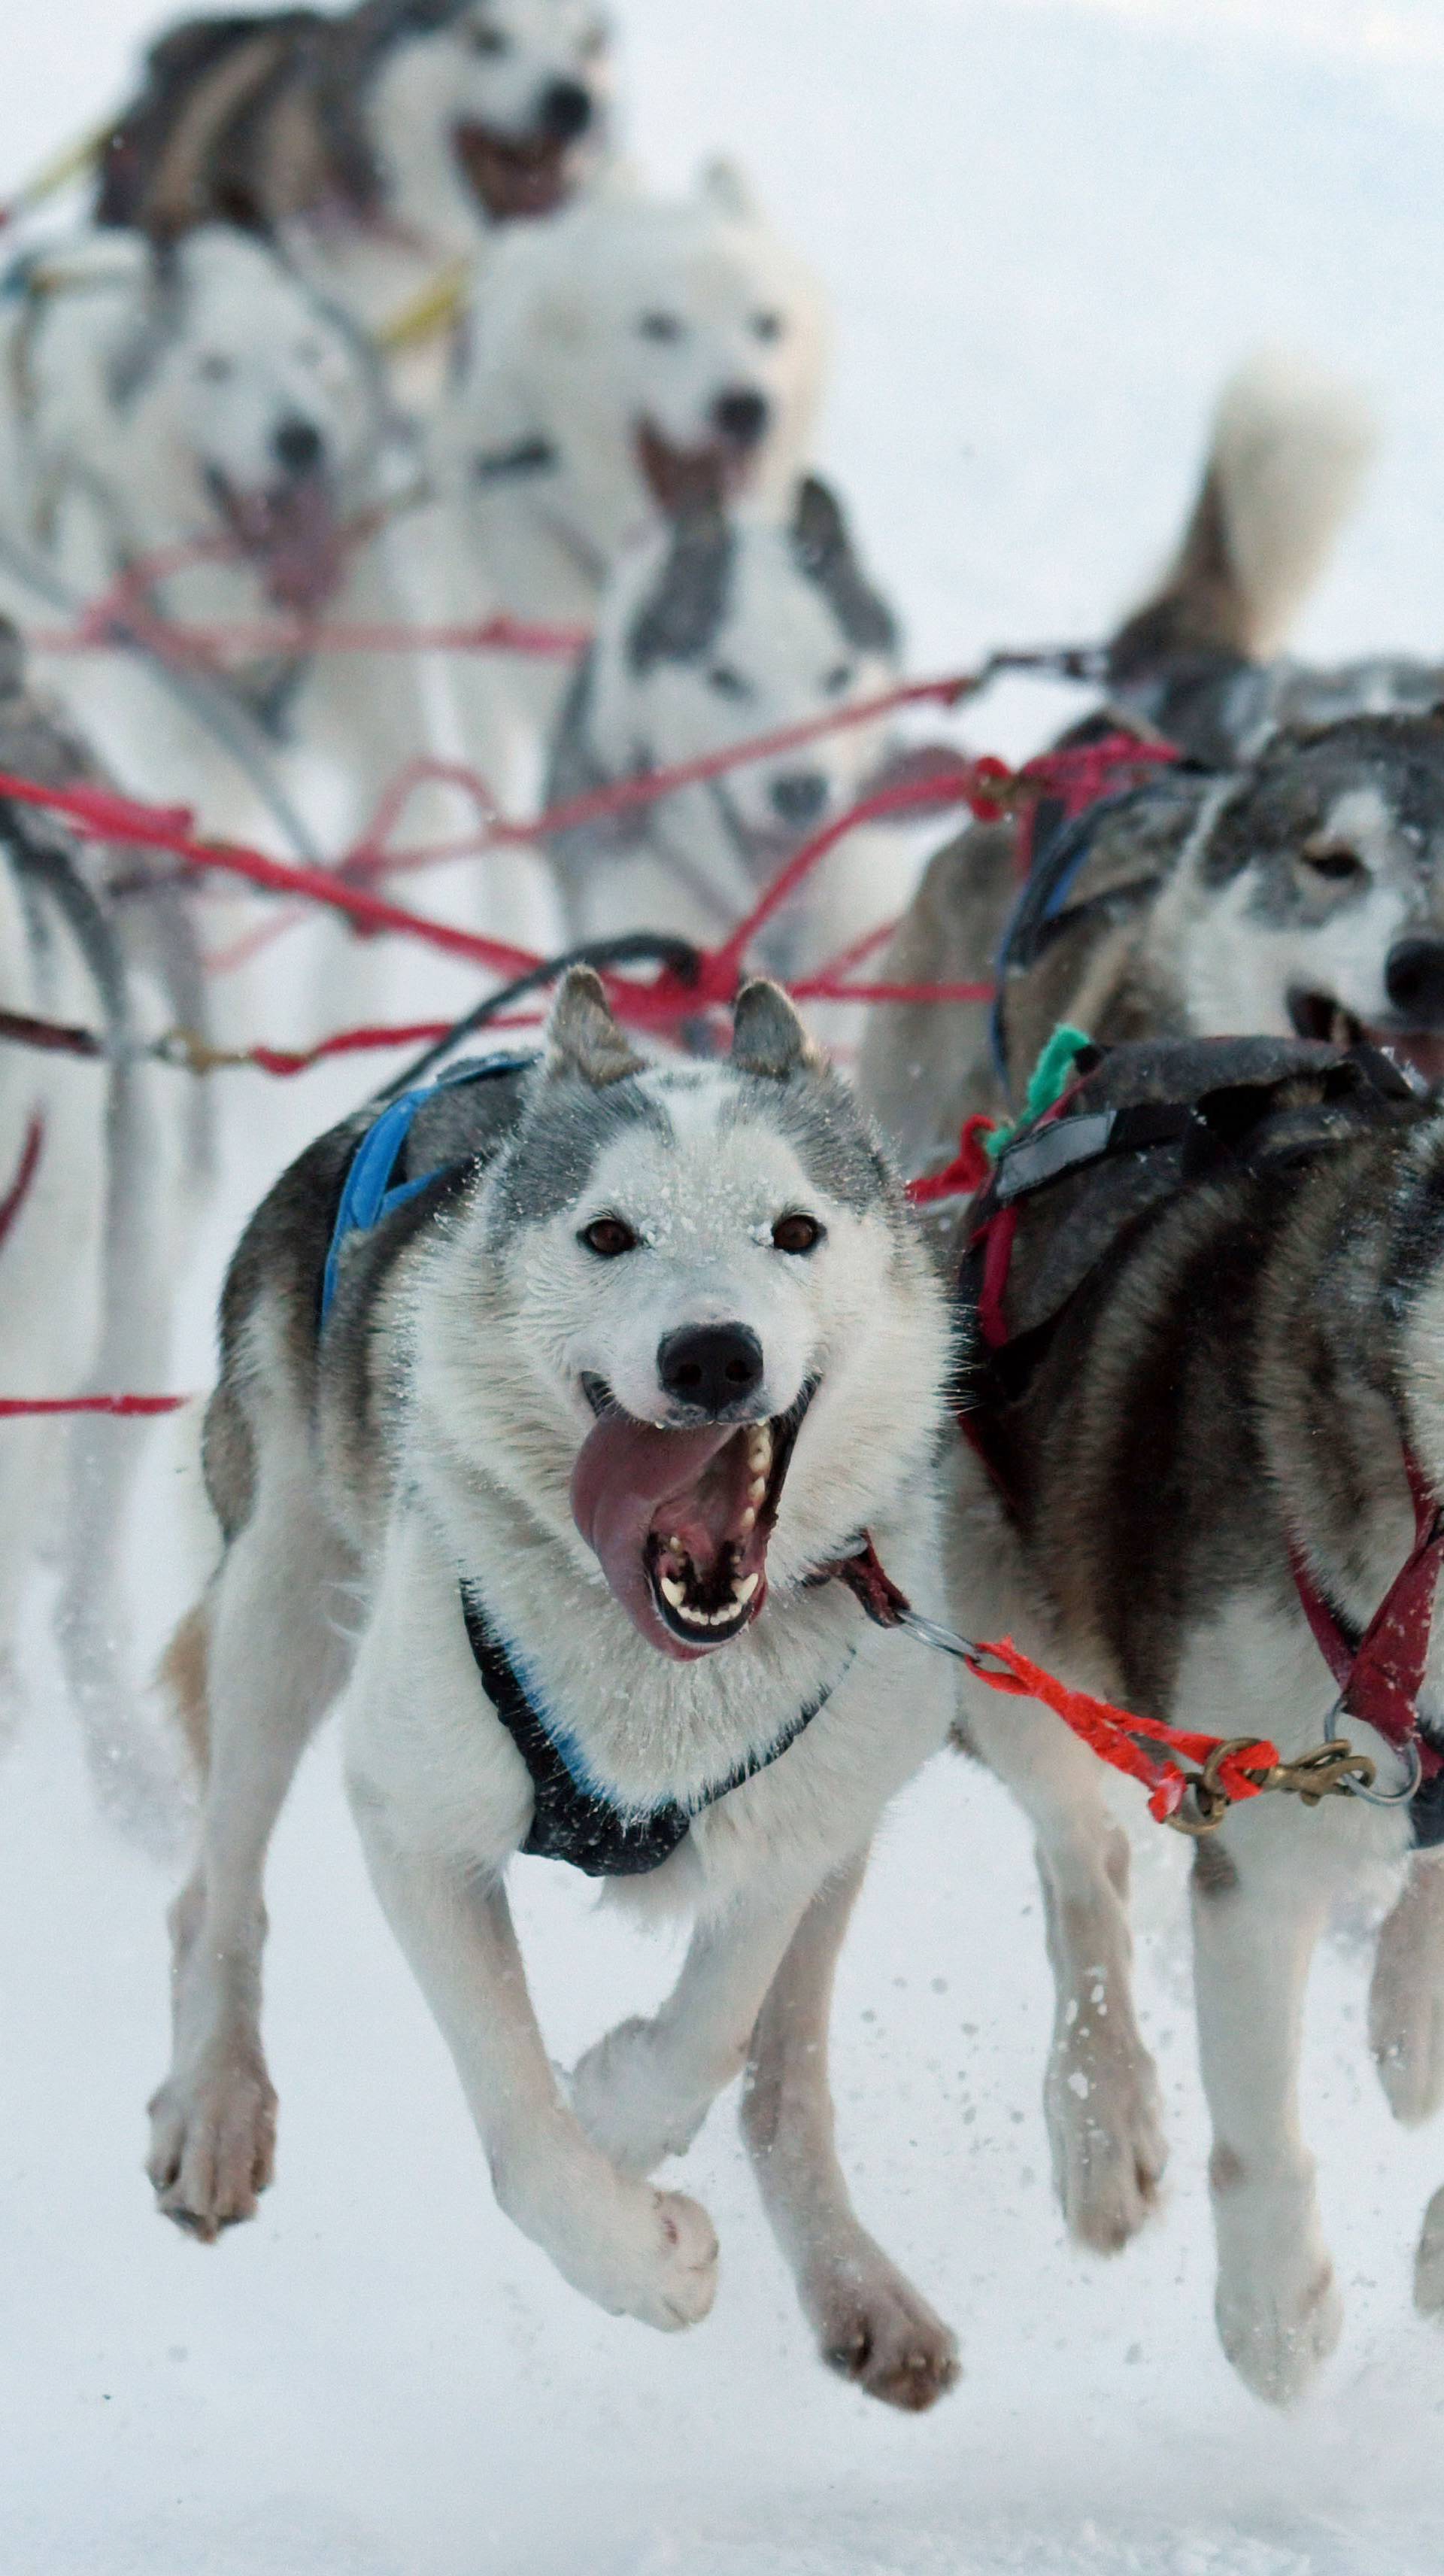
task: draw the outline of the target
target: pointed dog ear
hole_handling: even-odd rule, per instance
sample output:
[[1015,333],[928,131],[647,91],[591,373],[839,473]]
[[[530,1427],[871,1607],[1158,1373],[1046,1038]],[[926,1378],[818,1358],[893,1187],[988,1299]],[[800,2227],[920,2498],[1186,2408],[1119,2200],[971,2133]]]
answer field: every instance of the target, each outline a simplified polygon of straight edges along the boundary
[[854,551],[844,512],[830,488],[819,477],[808,475],[798,488],[788,536],[794,561],[805,576],[823,591],[847,640],[858,650],[892,655],[899,646],[898,628],[890,608],[866,577]]
[[601,980],[590,967],[573,966],[560,983],[548,1024],[546,1068],[549,1075],[575,1074],[594,1087],[602,1088],[645,1070],[645,1066],[611,1012]]
[[821,1070],[827,1059],[808,1033],[786,993],[776,983],[758,978],[743,986],[736,1000],[731,1063],[742,1072],[782,1081],[797,1072]]

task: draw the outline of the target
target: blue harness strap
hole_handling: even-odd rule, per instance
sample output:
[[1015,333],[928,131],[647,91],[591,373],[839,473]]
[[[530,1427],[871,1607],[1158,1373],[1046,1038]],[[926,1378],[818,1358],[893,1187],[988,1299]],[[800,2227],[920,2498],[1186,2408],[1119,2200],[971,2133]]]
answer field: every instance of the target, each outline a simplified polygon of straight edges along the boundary
[[524,1070],[535,1058],[499,1055],[461,1063],[434,1081],[400,1095],[381,1112],[355,1148],[344,1183],[326,1259],[321,1294],[320,1321],[324,1325],[338,1290],[342,1252],[353,1233],[369,1231],[455,1165],[443,1165],[393,1187],[392,1177],[417,1114],[442,1091]]

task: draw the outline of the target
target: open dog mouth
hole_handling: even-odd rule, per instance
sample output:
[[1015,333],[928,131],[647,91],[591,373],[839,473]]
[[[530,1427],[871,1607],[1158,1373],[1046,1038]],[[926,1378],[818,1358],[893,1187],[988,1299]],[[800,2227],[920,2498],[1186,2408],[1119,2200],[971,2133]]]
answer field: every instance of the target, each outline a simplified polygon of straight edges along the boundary
[[571,192],[570,158],[576,138],[545,134],[530,138],[506,137],[475,121],[461,121],[452,127],[452,150],[469,188],[492,220],[497,223],[546,215],[558,209]]
[[303,616],[316,614],[335,594],[345,573],[346,539],[331,475],[323,469],[289,477],[272,487],[248,491],[232,482],[218,467],[206,467],[205,482],[218,511],[243,555],[262,571],[266,596],[275,607]]
[[635,432],[635,448],[639,469],[655,504],[669,518],[712,507],[720,509],[745,486],[758,454],[756,439],[734,439],[720,433],[692,448],[669,440],[650,420],[642,419]]
[[1384,1023],[1368,1024],[1328,994],[1295,989],[1288,996],[1288,1011],[1295,1033],[1301,1038],[1349,1048],[1366,1042],[1387,1052],[1431,1089],[1444,1082],[1444,1031],[1413,1030]]
[[694,1429],[659,1429],[620,1411],[602,1381],[588,1378],[583,1385],[598,1419],[576,1459],[570,1499],[576,1525],[601,1564],[611,1590],[647,1641],[674,1660],[691,1660],[730,1642],[755,1620],[767,1599],[767,1552],[798,1433],[815,1389],[809,1384],[787,1413],[759,1422],[709,1423]]

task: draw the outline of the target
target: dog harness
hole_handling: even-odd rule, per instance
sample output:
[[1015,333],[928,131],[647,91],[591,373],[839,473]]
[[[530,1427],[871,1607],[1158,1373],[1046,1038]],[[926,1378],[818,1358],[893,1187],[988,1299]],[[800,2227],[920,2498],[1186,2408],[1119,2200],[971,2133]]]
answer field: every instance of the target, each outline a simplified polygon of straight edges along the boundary
[[[1076,1059],[1075,1078],[1051,1108],[1016,1132],[998,1153],[992,1175],[972,1205],[958,1283],[959,1300],[976,1323],[981,1364],[971,1372],[961,1426],[1008,1502],[996,1418],[1024,1395],[1073,1299],[1096,1277],[1128,1229],[1221,1168],[1284,1168],[1396,1119],[1422,1095],[1387,1055],[1366,1044],[1344,1051],[1302,1042],[1224,1039],[1150,1043],[1112,1051],[1086,1046]],[[1419,1844],[1444,1843],[1444,1734],[1418,1709],[1444,1552],[1444,1513],[1408,1450],[1403,1455],[1416,1521],[1415,1544],[1371,1621],[1361,1632],[1325,1597],[1297,1540],[1290,1541],[1291,1574],[1309,1627],[1339,1687],[1333,1717],[1353,1714],[1398,1750],[1411,1775],[1407,1790],[1391,1795],[1353,1786],[1376,1803],[1408,1804]],[[1089,1185],[1033,1244],[1029,1278],[1019,1283],[1013,1269],[1021,1218],[1056,1184],[1086,1175]],[[1321,1084],[1322,1099],[1303,1108],[1285,1095],[1301,1075]],[[1130,1084],[1116,1078],[1125,1058],[1140,1071],[1135,1088],[1169,1097],[1109,1098]]]
[[[474,1583],[463,1576],[458,1586],[465,1633],[487,1698],[525,1763],[533,1790],[533,1817],[522,1850],[529,1854],[565,1860],[592,1878],[640,1875],[661,1866],[685,1839],[695,1816],[764,1770],[792,1746],[828,1701],[854,1659],[850,1650],[840,1674],[795,1714],[768,1748],[749,1757],[688,1807],[669,1800],[639,1814],[584,1784],[529,1692]],[[438,1079],[402,1094],[379,1114],[354,1148],[344,1181],[324,1267],[319,1320],[323,1328],[336,1299],[344,1247],[464,1164],[448,1164],[398,1182],[394,1177],[417,1113],[441,1091],[524,1071],[534,1057],[497,1056],[462,1062]],[[819,1571],[818,1581],[840,1574],[878,1625],[899,1624],[884,1613],[887,1596],[899,1602],[865,1540],[854,1557]]]

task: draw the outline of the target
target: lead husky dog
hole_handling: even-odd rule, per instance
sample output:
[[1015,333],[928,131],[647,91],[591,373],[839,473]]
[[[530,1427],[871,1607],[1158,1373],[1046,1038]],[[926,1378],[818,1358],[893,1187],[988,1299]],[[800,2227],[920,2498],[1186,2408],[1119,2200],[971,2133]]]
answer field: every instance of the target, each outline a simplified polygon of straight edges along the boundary
[[[545,789],[546,808],[877,698],[898,676],[898,636],[894,616],[857,559],[842,511],[825,483],[807,476],[784,520],[703,504],[656,533],[620,564],[603,598],[597,633],[562,712]],[[746,913],[802,842],[858,802],[896,747],[886,720],[875,717],[553,837],[569,944],[641,923],[711,946]],[[851,837],[764,932],[758,952],[769,970],[788,977],[897,913],[907,885],[898,834],[876,830]]]
[[[178,1637],[171,1664],[209,1764],[199,1864],[175,1912],[175,2058],[154,2104],[151,2172],[165,2210],[205,2239],[250,2214],[271,2173],[275,2106],[258,2030],[262,1855],[304,1742],[347,1676],[347,1763],[353,1804],[379,1895],[451,2047],[505,2209],[586,2296],[666,2329],[697,2321],[713,2301],[717,2244],[700,2208],[645,2177],[692,2138],[714,2096],[753,2058],[746,2117],[764,2196],[829,2359],[895,2404],[926,2406],[954,2375],[952,2338],[857,2227],[833,2156],[817,2019],[802,2083],[777,2086],[792,1984],[847,1903],[881,1807],[947,1734],[951,1688],[928,1657],[879,1636],[831,1569],[870,1533],[905,1585],[927,1597],[934,1581],[931,1473],[950,1343],[942,1299],[894,1178],[778,989],[754,983],[739,998],[731,1060],[704,1067],[648,1067],[631,1050],[590,973],[563,983],[542,1063],[483,1067],[325,1135],[283,1178],[247,1229],[223,1294],[221,1379],[206,1426],[206,1474],[226,1548],[208,1600]],[[698,1922],[678,1989],[653,2022],[629,2021],[587,2053],[563,2096],[528,2003],[503,1891],[506,1863],[523,1846],[635,1881],[655,1909],[687,1908]],[[355,1654],[343,1623],[365,1603]]]
[[63,592],[88,606],[131,568],[159,561],[137,604],[161,621],[270,628],[277,639],[209,666],[182,655],[182,679],[217,710],[211,730],[186,706],[173,705],[129,654],[66,657],[63,683],[108,761],[136,792],[197,805],[213,831],[261,829],[255,777],[275,778],[292,803],[317,809],[340,836],[363,816],[383,783],[424,741],[420,689],[408,656],[324,654],[307,646],[306,625],[326,615],[395,615],[389,532],[375,532],[388,493],[390,420],[374,362],[358,335],[261,241],[233,227],[208,226],[160,249],[133,235],[91,235],[25,263],[13,275],[3,326],[8,407],[3,420],[8,527]]
[[[108,1057],[92,1061],[8,1043],[0,1051],[0,1395],[39,1398],[165,1387],[174,1281],[210,1170],[209,1118],[183,1073],[144,1062],[140,1049],[169,1022],[204,1028],[204,1003],[191,928],[173,893],[148,879],[144,856],[126,854],[132,895],[122,899],[114,882],[121,861],[81,848],[41,810],[0,805],[0,998],[6,1011],[86,1028],[102,1038]],[[176,1789],[162,1755],[131,1708],[123,1545],[144,1432],[142,1422],[81,1418],[72,1425],[22,1417],[0,1424],[0,1682],[7,1700],[16,1697],[15,1625],[28,1574],[53,1537],[62,1572],[56,1627],[97,1793],[109,1814],[154,1844],[170,1839]],[[0,770],[55,785],[98,776],[88,749],[25,683],[18,637],[0,626]]]
[[[765,221],[732,168],[712,165],[685,201],[601,197],[507,239],[486,272],[457,375],[432,429],[432,458],[445,505],[431,518],[437,546],[434,580],[448,614],[475,617],[478,604],[522,618],[592,625],[613,560],[655,520],[694,504],[744,501],[783,517],[806,460],[822,387],[827,325],[818,282]],[[563,684],[546,665],[483,664],[471,656],[457,671],[462,738],[484,754],[498,724],[509,734],[503,760],[519,761],[548,738]]]
[[301,266],[366,329],[386,320],[449,263],[475,261],[503,225],[551,213],[594,180],[605,159],[611,70],[607,18],[590,0],[364,0],[336,16],[307,9],[182,21],[151,48],[140,93],[118,118],[105,154],[98,199],[99,221],[172,236],[195,225],[240,217],[282,240]]

